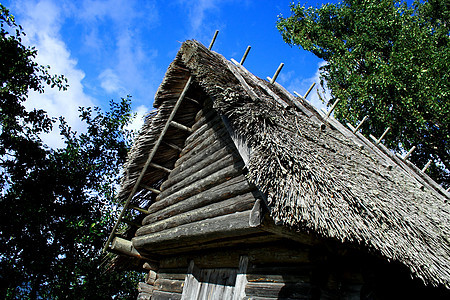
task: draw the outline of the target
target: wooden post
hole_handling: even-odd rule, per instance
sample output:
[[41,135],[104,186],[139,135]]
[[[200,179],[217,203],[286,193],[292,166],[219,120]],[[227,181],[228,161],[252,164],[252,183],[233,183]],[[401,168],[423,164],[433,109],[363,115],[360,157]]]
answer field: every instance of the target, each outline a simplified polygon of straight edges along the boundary
[[408,154],[407,152],[403,158],[405,160],[409,157],[416,148],[416,146],[414,146],[409,150]]
[[217,36],[219,32],[220,31],[216,30],[212,40],[211,41],[210,46],[209,44],[208,50],[211,50],[215,42]]
[[277,69],[274,75],[271,79],[270,83],[273,84],[276,80],[280,72],[284,65],[284,63],[281,63]]
[[306,99],[308,95],[309,95],[311,91],[314,87],[316,83],[314,81],[313,83],[309,88],[303,97],[305,99]]
[[422,172],[425,172],[431,164],[432,162],[432,160],[429,160],[424,167],[423,166]]
[[251,46],[248,46],[239,64],[242,65],[243,65],[243,63],[245,62],[245,58],[246,59],[249,52],[251,48]]
[[388,132],[389,132],[390,128],[389,126],[383,133],[379,139],[377,139],[372,135],[370,135],[370,138],[374,141],[376,145],[380,144],[381,141]]
[[363,123],[367,120],[368,116],[366,115],[360,122],[354,130],[353,133],[355,133],[359,130]]
[[239,263],[239,267],[236,279],[234,295],[233,296],[233,300],[243,299],[245,296],[245,288],[247,284],[247,277],[248,259],[249,261],[248,256],[241,256],[240,259]]
[[331,114],[340,100],[341,99],[337,99],[333,104],[329,111],[328,112],[326,116],[328,118]]

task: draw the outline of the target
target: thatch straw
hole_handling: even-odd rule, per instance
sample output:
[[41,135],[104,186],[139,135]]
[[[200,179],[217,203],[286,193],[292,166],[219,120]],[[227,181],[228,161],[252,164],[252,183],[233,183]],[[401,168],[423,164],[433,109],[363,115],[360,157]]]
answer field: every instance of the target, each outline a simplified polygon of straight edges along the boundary
[[[232,65],[220,55],[210,51],[196,41],[187,41],[182,46],[175,60],[170,67],[156,97],[156,103],[159,107],[158,113],[144,127],[134,146],[127,169],[128,176],[124,182],[123,193],[127,191],[139,173],[145,155],[173,105],[175,94],[179,93],[180,83],[187,77],[186,72],[194,76],[194,80],[213,101],[215,110],[229,119],[233,128],[245,141],[252,150],[250,154],[248,179],[266,195],[271,217],[278,223],[296,230],[310,232],[326,237],[358,245],[383,256],[389,260],[400,262],[409,268],[412,274],[429,284],[450,287],[450,208],[447,197],[429,188],[423,189],[422,184],[399,167],[387,168],[381,164],[388,159],[373,152],[362,150],[352,140],[333,129],[320,130],[316,124],[321,117],[314,112],[308,115],[293,106],[290,96],[280,89]],[[159,175],[153,170],[148,176],[150,182]],[[167,160],[176,159],[170,156]]]

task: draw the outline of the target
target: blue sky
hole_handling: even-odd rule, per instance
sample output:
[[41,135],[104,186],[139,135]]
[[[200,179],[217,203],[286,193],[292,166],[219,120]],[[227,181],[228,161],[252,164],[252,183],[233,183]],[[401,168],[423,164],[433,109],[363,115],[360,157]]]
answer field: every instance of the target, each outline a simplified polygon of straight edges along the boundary
[[[53,72],[65,75],[69,81],[69,90],[64,92],[48,89],[43,95],[31,94],[27,106],[42,108],[54,117],[63,115],[75,130],[82,131],[83,127],[78,118],[78,106],[99,106],[107,110],[109,100],[132,95],[133,109],[139,115],[133,125],[136,129],[140,126],[142,115],[152,109],[154,95],[170,63],[174,58],[182,42],[188,39],[196,39],[208,46],[216,29],[220,31],[213,49],[226,57],[240,60],[248,45],[253,46],[245,63],[246,68],[262,79],[272,75],[282,61],[285,65],[277,81],[289,90],[303,94],[313,81],[317,81],[317,69],[322,62],[313,55],[296,47],[292,48],[285,44],[276,28],[277,15],[290,16],[289,5],[292,0],[198,0],[148,1],[126,0],[57,0],[15,0],[2,2],[11,12],[27,34],[27,42],[38,49],[38,62],[52,67]],[[61,144],[56,134],[45,137],[45,141],[51,146],[57,146]],[[323,3],[336,1],[310,1],[299,2],[308,6],[319,6]],[[310,99],[319,105],[314,93]]]

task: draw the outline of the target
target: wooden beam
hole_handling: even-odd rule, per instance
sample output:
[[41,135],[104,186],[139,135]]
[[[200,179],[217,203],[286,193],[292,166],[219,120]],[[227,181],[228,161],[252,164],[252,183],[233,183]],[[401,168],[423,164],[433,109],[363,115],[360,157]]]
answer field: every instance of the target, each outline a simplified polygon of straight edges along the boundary
[[161,193],[161,191],[146,185],[141,183],[140,186],[145,189],[152,192],[152,193],[159,194]]
[[208,48],[208,50],[211,50],[214,44],[216,39],[219,32],[219,30],[216,30],[212,39]]
[[172,121],[171,120],[170,125],[184,131],[186,131],[190,133],[192,133],[192,129],[182,124],[178,123],[174,121]]
[[307,91],[303,97],[305,99],[306,99],[308,95],[309,95],[311,91],[314,87],[316,84],[314,81]]
[[276,80],[280,72],[284,65],[284,63],[280,63],[280,64],[275,73],[273,77],[271,78],[270,83],[273,84]]
[[154,251],[159,249],[170,248],[176,245],[184,245],[200,243],[230,237],[260,232],[260,229],[249,227],[249,221],[250,211],[244,211],[208,219],[180,226],[144,236],[139,236],[132,239],[133,245],[136,249],[146,249],[149,251]]
[[248,256],[241,256],[239,262],[239,267],[238,272],[236,277],[235,292],[234,290],[233,300],[238,300],[243,299],[244,296],[245,298],[245,288],[248,282],[247,281],[247,275],[246,277],[249,260]]
[[131,241],[119,237],[115,237],[110,248],[112,252],[113,252],[121,254],[128,256],[135,257],[141,259],[143,258],[139,252],[134,248]]
[[242,65],[244,64],[242,63],[244,63],[251,48],[251,46],[248,46],[239,64]]
[[149,166],[163,171],[169,173],[173,170],[170,169],[165,167],[152,162],[152,163],[149,164]]
[[174,144],[169,142],[163,141],[162,143],[170,147],[171,148],[176,150],[180,152],[183,150],[182,148]]
[[129,205],[130,209],[138,211],[145,214],[149,214],[149,213],[148,211],[144,209],[139,207],[133,206],[130,205],[130,207]]

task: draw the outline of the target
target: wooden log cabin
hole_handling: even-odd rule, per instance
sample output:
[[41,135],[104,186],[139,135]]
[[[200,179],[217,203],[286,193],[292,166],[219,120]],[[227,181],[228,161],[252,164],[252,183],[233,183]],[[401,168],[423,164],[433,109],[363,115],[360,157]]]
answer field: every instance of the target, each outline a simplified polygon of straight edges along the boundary
[[280,85],[257,78],[238,63],[229,61],[195,41],[186,41],[170,66],[156,95],[154,105],[158,109],[149,115],[129,155],[119,196],[124,203],[128,198],[131,207],[140,206],[139,225],[128,231],[132,236],[116,235],[110,250],[137,257],[148,273],[144,282],[139,285],[139,299],[450,299],[450,217],[449,194],[416,167],[387,151],[382,144],[376,145],[357,132],[353,132],[315,108],[301,97],[294,97]]

